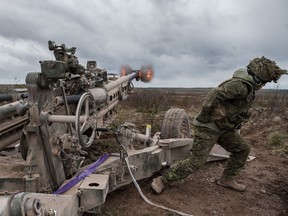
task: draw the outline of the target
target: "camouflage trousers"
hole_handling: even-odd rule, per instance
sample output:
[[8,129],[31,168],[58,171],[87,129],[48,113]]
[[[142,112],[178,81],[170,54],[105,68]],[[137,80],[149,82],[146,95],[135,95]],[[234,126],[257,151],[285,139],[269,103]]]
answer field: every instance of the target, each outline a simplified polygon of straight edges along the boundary
[[191,150],[191,154],[185,159],[177,163],[176,167],[173,167],[163,174],[165,184],[168,183],[185,178],[186,177],[196,171],[205,164],[211,150],[215,143],[217,143],[223,147],[227,151],[231,153],[226,166],[223,172],[222,177],[227,179],[231,179],[235,177],[243,167],[249,155],[250,151],[250,146],[246,142],[240,135],[236,130],[224,131],[217,132],[209,128],[197,126],[194,126],[194,141],[193,146]]

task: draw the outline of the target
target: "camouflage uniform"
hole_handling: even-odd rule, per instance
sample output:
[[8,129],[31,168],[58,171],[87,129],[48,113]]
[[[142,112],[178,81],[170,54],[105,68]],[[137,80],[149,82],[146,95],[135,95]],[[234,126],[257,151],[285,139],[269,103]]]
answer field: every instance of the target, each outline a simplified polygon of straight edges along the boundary
[[193,122],[194,128],[194,143],[191,151],[191,155],[185,159],[179,162],[176,166],[165,172],[163,176],[159,176],[153,179],[151,186],[155,193],[160,194],[164,189],[166,184],[183,178],[191,174],[200,168],[205,163],[210,152],[215,143],[220,144],[225,149],[231,153],[228,163],[221,177],[217,182],[218,185],[238,191],[245,191],[245,185],[239,184],[233,179],[243,167],[250,151],[250,147],[237,131],[245,121],[247,121],[250,115],[249,111],[255,98],[255,91],[261,89],[267,82],[276,81],[284,74],[288,74],[287,70],[284,70],[278,67],[275,62],[264,57],[256,58],[249,62],[246,68],[235,71],[232,78],[221,83],[218,87],[209,92],[204,103],[201,111]]
[[249,112],[255,97],[255,91],[257,88],[252,78],[248,73],[246,69],[239,69],[234,74],[232,78],[223,82],[216,88],[209,92],[204,102],[202,110],[193,122],[195,135],[193,147],[191,150],[191,155],[186,159],[181,161],[174,167],[164,173],[163,178],[164,183],[167,183],[181,179],[189,175],[200,168],[205,163],[214,144],[217,143],[231,153],[229,160],[222,176],[226,179],[232,179],[243,167],[250,151],[250,147],[240,135],[237,130],[243,122],[247,121],[250,115]]

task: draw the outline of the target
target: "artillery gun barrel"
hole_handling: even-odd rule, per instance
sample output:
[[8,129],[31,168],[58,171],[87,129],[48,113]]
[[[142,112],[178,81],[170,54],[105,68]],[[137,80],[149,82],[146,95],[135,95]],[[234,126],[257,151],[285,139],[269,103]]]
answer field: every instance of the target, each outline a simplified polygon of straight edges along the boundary
[[9,94],[0,94],[0,102],[9,101],[13,101],[13,96]]
[[24,97],[24,98],[27,97],[27,89],[12,89],[14,90],[9,90],[8,93],[2,94],[0,94],[0,102],[9,101],[13,101],[11,102],[17,101]]
[[108,92],[121,84],[126,82],[131,81],[135,78],[137,77],[137,73],[131,73],[131,74],[124,76],[121,77],[114,81],[112,81],[105,86],[105,87]]
[[21,99],[20,101],[16,101],[5,105],[2,105],[0,108],[0,120],[3,120],[8,118],[11,117],[16,114],[20,115],[24,115],[28,109],[28,103],[24,102]]
[[127,83],[137,77],[137,73],[133,73],[128,75],[120,77],[115,80],[110,80],[110,82],[103,88],[95,88],[89,89],[89,91],[93,96],[97,104],[100,104],[110,102],[109,107],[106,112],[104,109],[103,115],[116,105],[118,102],[118,100],[112,100],[112,97],[110,100],[109,95],[110,95],[116,92],[122,93],[126,91],[128,90],[126,89],[124,90],[120,88],[124,87],[124,85],[127,86]]

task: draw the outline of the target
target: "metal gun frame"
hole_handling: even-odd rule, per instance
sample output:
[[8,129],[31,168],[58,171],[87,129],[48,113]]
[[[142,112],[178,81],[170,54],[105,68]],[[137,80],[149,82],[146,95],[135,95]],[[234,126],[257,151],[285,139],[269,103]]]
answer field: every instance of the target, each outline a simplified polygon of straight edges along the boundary
[[[189,134],[189,119],[183,110],[178,109],[173,111],[166,121],[177,113],[181,115],[177,133],[182,133],[181,124],[185,126],[184,134],[181,139],[160,139],[160,133],[156,133],[153,138],[148,134],[139,134],[134,126],[126,123],[117,129],[117,135],[122,137],[121,152],[111,154],[105,162],[100,165],[96,172],[91,174],[69,190],[61,194],[53,194],[56,190],[72,178],[75,174],[84,169],[82,163],[86,155],[85,149],[93,144],[116,118],[117,114],[115,107],[119,102],[126,99],[133,89],[132,80],[148,82],[153,74],[151,67],[144,66],[139,70],[133,70],[127,67],[122,68],[121,75],[108,74],[106,70],[98,68],[96,61],[88,61],[86,68],[79,64],[78,59],[75,55],[76,47],[68,48],[63,44],[59,46],[49,40],[49,50],[54,52],[55,60],[41,61],[41,72],[28,73],[26,77],[27,96],[0,107],[1,120],[12,123],[21,120],[21,127],[16,122],[11,130],[6,125],[2,127],[1,139],[4,138],[8,140],[1,146],[1,150],[16,140],[9,138],[17,127],[17,136],[20,141],[19,149],[22,157],[25,161],[21,162],[23,175],[16,177],[4,177],[0,179],[0,215],[81,215],[87,212],[93,212],[104,203],[107,193],[132,182],[123,156],[128,157],[135,179],[141,179],[149,177],[163,168],[163,162],[172,164],[188,155],[193,140],[187,138]],[[144,144],[142,149],[136,151],[133,146],[134,139]],[[4,100],[12,100],[8,95],[2,95]]]
[[[132,179],[128,171],[124,158],[128,157],[131,171],[136,180],[147,178],[152,176],[168,164],[172,166],[177,162],[189,155],[193,141],[190,137],[190,119],[183,109],[171,109],[167,111],[163,121],[161,132],[156,132],[152,138],[150,134],[139,134],[133,125],[126,123],[120,126],[115,132],[117,139],[121,137],[120,145],[123,150],[112,154],[100,165],[96,171],[62,194],[53,194],[56,190],[64,185],[79,172],[87,169],[81,165],[87,154],[85,150],[99,138],[117,116],[116,105],[127,98],[133,89],[132,80],[147,82],[152,78],[153,72],[151,68],[146,66],[138,70],[133,70],[127,67],[122,68],[121,75],[108,74],[106,70],[97,67],[96,61],[88,61],[86,68],[79,64],[78,59],[75,55],[76,50],[75,46],[69,49],[63,44],[59,46],[49,40],[49,50],[54,51],[55,60],[41,61],[41,72],[28,73],[26,77],[27,97],[4,106],[0,107],[0,118],[21,122],[20,139],[19,149],[24,160],[21,164],[23,175],[16,177],[0,177],[0,215],[31,216],[37,215],[58,216],[82,215],[86,212],[95,213],[104,202],[108,193],[118,188],[131,183]],[[10,135],[17,127],[17,133],[14,137],[19,137],[19,124],[17,123],[11,128],[6,126],[0,130],[2,138],[8,140],[0,146],[0,151],[16,140],[7,139],[5,133]],[[141,149],[134,149],[133,144],[134,140],[143,144]]]

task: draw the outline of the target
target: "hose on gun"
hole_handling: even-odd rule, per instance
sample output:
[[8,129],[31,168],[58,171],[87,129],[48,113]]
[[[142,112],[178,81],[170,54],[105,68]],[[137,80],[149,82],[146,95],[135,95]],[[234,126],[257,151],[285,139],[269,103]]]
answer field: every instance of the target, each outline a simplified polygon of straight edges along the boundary
[[130,175],[134,184],[140,195],[146,203],[147,203],[155,207],[160,208],[167,211],[178,214],[178,215],[185,216],[192,216],[194,215],[184,213],[170,208],[166,207],[162,205],[157,204],[150,201],[143,193],[139,185],[133,175],[131,171],[130,166],[128,159],[128,157],[125,157],[125,161],[127,165]]

